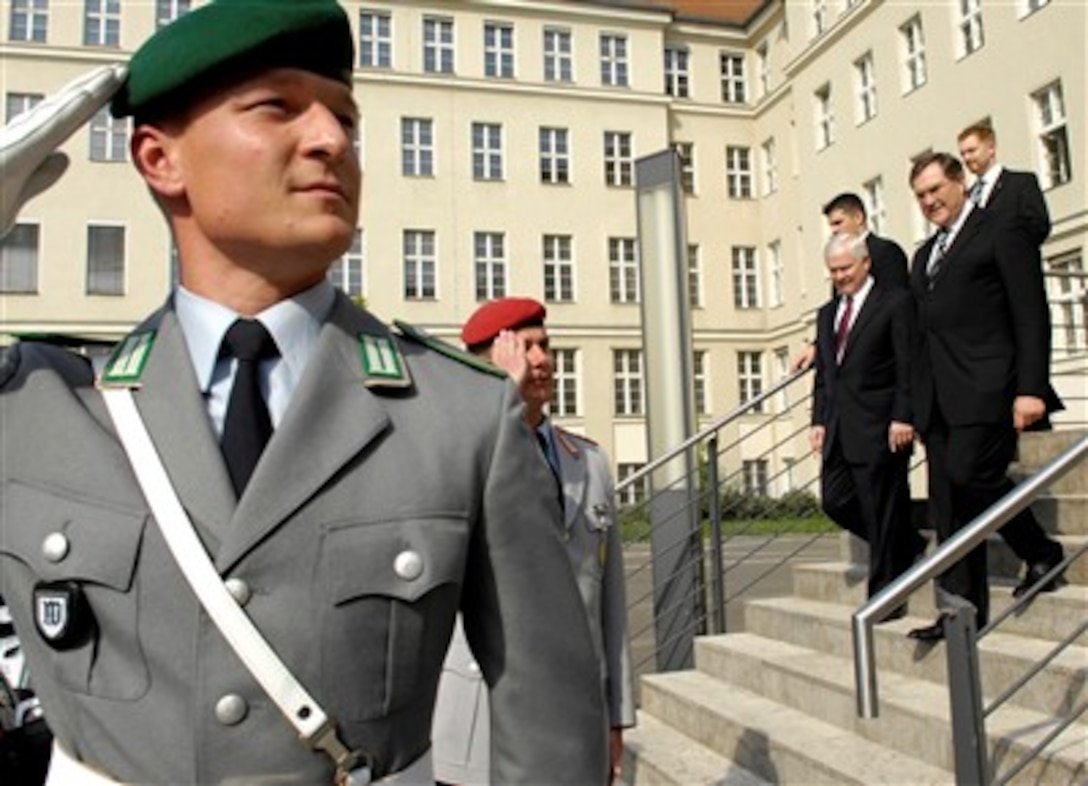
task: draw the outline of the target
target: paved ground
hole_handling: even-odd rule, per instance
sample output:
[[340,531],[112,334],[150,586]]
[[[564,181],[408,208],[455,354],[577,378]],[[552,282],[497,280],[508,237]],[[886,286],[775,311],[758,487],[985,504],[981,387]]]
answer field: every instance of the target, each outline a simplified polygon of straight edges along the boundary
[[[834,561],[842,558],[841,536],[837,534],[820,536],[806,535],[781,536],[773,539],[756,536],[742,536],[731,539],[725,545],[723,560],[725,567],[726,631],[743,630],[743,599],[789,595],[792,590],[789,564],[796,562]],[[648,544],[632,544],[625,549],[626,589],[629,608],[629,627],[632,639],[632,656],[637,674],[656,671],[654,660],[655,643],[653,624],[653,578]]]

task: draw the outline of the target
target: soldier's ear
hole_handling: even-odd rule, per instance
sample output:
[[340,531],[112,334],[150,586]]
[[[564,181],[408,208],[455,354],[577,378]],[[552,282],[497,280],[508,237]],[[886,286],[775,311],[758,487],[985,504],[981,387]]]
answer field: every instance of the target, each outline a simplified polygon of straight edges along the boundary
[[130,149],[134,164],[152,191],[164,198],[176,198],[182,196],[185,190],[184,171],[178,152],[177,139],[163,129],[153,125],[143,124],[134,130],[130,144]]

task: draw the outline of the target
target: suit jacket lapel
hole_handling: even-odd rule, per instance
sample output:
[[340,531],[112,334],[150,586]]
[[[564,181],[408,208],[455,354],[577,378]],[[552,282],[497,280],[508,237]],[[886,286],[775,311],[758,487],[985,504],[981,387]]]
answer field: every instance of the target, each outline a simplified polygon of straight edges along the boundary
[[571,438],[558,429],[553,429],[557,442],[559,461],[565,500],[564,509],[564,521],[566,532],[571,530],[585,504],[585,496],[587,485],[587,468],[584,455]]
[[356,309],[346,298],[338,297],[284,418],[273,435],[237,507],[217,563],[223,571],[307,501],[330,478],[387,428],[390,420],[380,399],[365,388],[367,378],[362,368],[359,334],[388,336],[388,329],[374,318]]
[[154,345],[140,379],[140,387],[134,390],[134,397],[180,500],[200,532],[209,551],[214,554],[226,532],[235,507],[234,494],[192,365],[182,330],[173,311],[166,307],[141,328],[157,328]]
[[843,354],[843,363],[845,363],[850,354],[859,334],[865,329],[865,325],[870,321],[874,312],[879,308],[878,303],[882,296],[881,290],[874,285],[864,302],[847,336]]

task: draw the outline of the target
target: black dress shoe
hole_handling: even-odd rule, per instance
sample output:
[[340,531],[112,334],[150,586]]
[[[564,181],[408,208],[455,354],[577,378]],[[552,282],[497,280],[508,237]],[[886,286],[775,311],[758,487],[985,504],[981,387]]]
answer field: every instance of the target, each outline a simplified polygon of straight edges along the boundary
[[887,615],[875,624],[879,624],[901,619],[907,615],[907,608],[906,604],[903,604],[890,611]]
[[944,618],[942,617],[937,619],[935,623],[931,625],[912,629],[908,634],[908,638],[923,642],[935,642],[943,640],[945,636],[944,629]]
[[[1037,563],[1029,565],[1022,580],[1014,589],[1012,594],[1016,599],[1026,593],[1035,585],[1060,562],[1060,560],[1050,563]],[[1038,592],[1053,592],[1066,583],[1063,575],[1064,571],[1060,571],[1048,581],[1039,587]]]

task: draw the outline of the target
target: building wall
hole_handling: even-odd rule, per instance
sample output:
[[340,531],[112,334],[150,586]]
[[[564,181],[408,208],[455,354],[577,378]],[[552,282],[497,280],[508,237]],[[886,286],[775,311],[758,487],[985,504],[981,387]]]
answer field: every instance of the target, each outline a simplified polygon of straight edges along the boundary
[[[761,353],[764,390],[778,378],[780,361],[813,336],[812,318],[829,293],[820,255],[826,231],[820,205],[836,193],[882,179],[885,233],[911,251],[927,234],[905,179],[911,157],[929,148],[955,150],[957,130],[987,116],[998,130],[1000,158],[1010,167],[1045,172],[1033,92],[1060,79],[1072,158],[1072,179],[1045,192],[1056,228],[1045,250],[1048,259],[1084,258],[1086,230],[1084,94],[1087,5],[1071,0],[1053,0],[1028,15],[1022,3],[983,4],[984,46],[967,57],[957,54],[958,3],[827,2],[826,30],[814,34],[811,2],[770,3],[744,26],[676,20],[665,11],[594,2],[567,3],[512,0],[429,2],[343,2],[356,28],[361,10],[388,13],[392,20],[392,66],[355,71],[365,182],[361,218],[366,302],[381,318],[411,321],[455,342],[459,326],[476,305],[473,233],[503,233],[509,294],[543,297],[542,235],[570,235],[576,276],[573,302],[548,304],[555,347],[579,350],[579,410],[562,422],[599,440],[619,464],[646,461],[643,417],[614,414],[613,350],[640,347],[640,306],[610,302],[608,239],[636,237],[634,189],[604,184],[603,137],[606,130],[631,133],[634,159],[682,142],[694,146],[694,190],[685,200],[688,240],[699,247],[702,301],[693,311],[694,347],[706,353],[708,404],[702,423],[738,405],[738,351]],[[0,294],[0,331],[55,331],[118,336],[164,299],[171,285],[171,243],[161,217],[128,162],[92,163],[86,127],[64,145],[73,165],[61,183],[25,207],[20,220],[41,227],[36,294]],[[12,4],[5,4],[0,22],[0,87],[4,93],[50,93],[93,66],[125,59],[155,28],[154,2],[123,2],[120,47],[84,47],[84,3],[50,3],[46,43],[12,41]],[[86,227],[91,222],[125,227],[125,284],[122,296],[85,295]],[[403,295],[403,231],[432,230],[438,243],[436,297],[411,301]],[[426,178],[401,175],[401,119],[428,118],[434,127],[434,173]],[[499,181],[477,181],[472,176],[471,127],[475,121],[501,124],[504,173]],[[455,74],[424,74],[422,29],[425,16],[454,20]],[[571,150],[569,184],[541,183],[537,137],[542,126],[568,129]],[[514,28],[515,77],[489,79],[483,71],[484,22],[505,22]],[[545,82],[542,37],[546,27],[569,29],[573,42],[573,83]],[[601,86],[598,50],[600,33],[627,36],[629,86]],[[922,21],[928,79],[918,88],[906,89],[901,26],[915,15]],[[760,276],[757,307],[736,308],[732,266],[733,247],[754,247]],[[782,471],[784,458],[809,462],[803,432],[808,409],[802,406],[773,431],[796,435],[770,458],[772,476]],[[855,116],[855,60],[872,53],[877,99],[876,115],[862,123]],[[726,179],[726,146],[749,148],[753,182],[751,198],[729,198]],[[689,97],[664,95],[664,46],[686,46],[689,59]],[[742,104],[722,101],[721,53],[743,57],[747,98]],[[830,85],[836,132],[833,144],[818,147],[814,92]],[[770,246],[780,249],[783,272],[780,303],[773,297]],[[768,415],[743,416],[731,435],[757,430]],[[773,139],[776,167],[773,189],[763,159],[763,145]],[[793,389],[792,402],[808,393]]]

